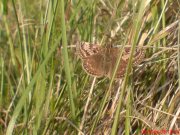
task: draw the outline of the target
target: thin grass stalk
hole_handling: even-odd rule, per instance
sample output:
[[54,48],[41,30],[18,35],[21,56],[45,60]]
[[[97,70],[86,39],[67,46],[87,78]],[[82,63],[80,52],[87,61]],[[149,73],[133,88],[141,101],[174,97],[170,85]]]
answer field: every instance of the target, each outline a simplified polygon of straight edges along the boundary
[[[85,122],[88,109],[89,104],[92,96],[92,94],[94,87],[96,79],[96,77],[94,77],[93,82],[91,86],[90,91],[88,95],[88,98],[86,104],[84,108],[84,111],[82,119],[80,124],[79,129],[81,131],[83,130],[83,127]],[[81,132],[80,133],[79,131],[78,135],[81,135]]]
[[111,135],[116,135],[117,129],[118,128],[119,116],[122,105],[122,103],[123,95],[127,86],[128,81],[129,79],[129,75],[131,68],[132,64],[132,60],[133,54],[135,50],[136,45],[139,37],[139,33],[141,24],[142,18],[144,14],[145,8],[148,4],[150,2],[141,1],[140,9],[138,14],[137,21],[135,24],[135,32],[133,41],[131,50],[130,57],[128,63],[127,69],[125,74],[125,78],[123,84],[122,90],[119,100],[116,111],[114,120],[112,130]]
[[23,19],[22,7],[21,2],[19,2],[20,12],[19,10],[20,14],[19,16],[20,20],[21,26],[24,26],[20,28],[22,28],[22,36],[23,48],[24,52],[23,50],[25,58],[24,61],[25,59],[25,66],[26,64],[25,68],[27,79],[26,77],[27,85],[30,81],[30,64],[29,60],[30,60],[28,53],[28,45],[26,33],[29,33],[25,31],[27,30],[26,29],[24,25],[24,19],[23,21],[24,17]]
[[15,60],[15,56],[13,43],[10,32],[7,20],[7,11],[8,13],[7,1],[5,0],[2,1],[3,13],[3,18],[6,30],[8,38],[10,48],[10,52],[12,61],[12,64],[15,65],[16,64]]
[[112,77],[107,91],[104,97],[99,110],[96,118],[94,122],[93,123],[92,127],[91,128],[90,135],[93,134],[94,129],[96,126],[100,118],[103,111],[103,109],[107,100],[107,98],[108,98],[113,85],[113,81],[115,77],[115,74],[117,70],[118,66],[117,65],[119,65],[120,61],[121,56],[122,58],[123,52],[123,48],[120,52],[119,56],[115,69],[114,73],[113,71],[113,76]]
[[158,19],[158,21],[155,27],[154,26],[153,35],[157,30],[159,25],[161,20],[162,20],[163,12],[164,14],[168,1],[169,0],[166,0],[166,1],[163,8],[161,13]]
[[[41,80],[41,85],[36,85],[35,93],[36,97],[35,108],[35,113],[38,114],[38,117],[35,118],[35,122],[33,126],[33,134],[38,134],[38,131],[42,121],[43,121],[43,113],[46,115],[46,111],[45,109],[45,113],[43,112],[40,111],[43,105],[43,101],[44,102],[46,98],[48,102],[49,98],[49,97],[47,98],[45,97],[46,81],[43,76],[47,76],[46,68],[43,68],[41,73],[38,79],[39,80]],[[52,28],[54,24],[55,16],[57,8],[58,3],[57,1],[53,2],[49,1],[48,2],[49,5],[47,7],[44,21],[46,22],[47,21],[49,22],[47,26],[47,32],[46,32],[42,30],[43,32],[43,36],[41,44],[42,48],[40,49],[44,51],[42,51],[42,56],[45,58],[48,52],[51,36],[52,38]],[[43,107],[47,109],[48,109],[48,107]],[[40,88],[41,92],[39,90]],[[49,92],[50,91],[46,92],[49,93]],[[48,90],[50,90],[49,88]],[[48,96],[47,94],[46,96]],[[46,104],[44,105],[46,106]],[[43,23],[44,25],[44,22]]]
[[2,0],[2,9],[3,7],[2,11],[4,15],[7,15],[8,11],[8,1],[6,0]]
[[60,10],[61,18],[62,34],[62,43],[63,47],[62,51],[63,49],[64,64],[65,74],[67,81],[69,98],[70,102],[71,114],[73,118],[74,120],[75,118],[75,105],[73,95],[72,88],[72,84],[71,77],[72,77],[70,73],[70,67],[68,55],[67,49],[67,45],[66,30],[65,20],[64,11],[64,0],[61,0],[60,5],[61,12]]
[[[164,61],[162,64],[163,66],[162,71],[163,77],[162,75],[163,79],[162,77],[162,83],[164,83],[166,79],[166,72],[165,74],[166,67],[166,63],[168,62]],[[166,21],[165,10],[162,14],[162,28],[165,29],[166,25],[166,24],[165,21],[166,23],[165,19]],[[164,38],[162,39],[163,47],[167,46],[166,45],[166,39]],[[162,9],[165,5],[163,4],[165,4],[164,1],[165,0],[161,0]],[[166,54],[164,53],[163,55],[163,59],[166,58]]]
[[59,92],[59,96],[56,102],[55,103],[54,107],[52,113],[53,111],[53,115],[51,112],[51,115],[50,115],[48,120],[46,122],[45,127],[43,131],[42,135],[46,135],[51,121],[55,119],[54,118],[56,114],[56,109],[58,109],[58,104],[60,101],[60,99],[62,99],[63,94],[65,90],[65,87],[67,86],[64,85],[60,93]]
[[[23,40],[21,36],[21,32],[18,18],[17,12],[15,7],[15,3],[14,0],[12,0],[13,10],[15,14],[15,17],[18,31],[17,29],[18,33],[18,35],[20,44],[21,54],[22,60],[22,64],[23,74],[25,74],[24,66],[25,64],[24,65],[24,60],[23,47],[23,43],[22,42]],[[25,88],[25,82],[26,82],[24,77],[24,81],[23,85]]]
[[132,111],[131,106],[131,97],[130,99],[131,95],[130,93],[131,93],[130,89],[128,89],[127,96],[126,109],[126,113],[125,126],[125,135],[129,135],[130,133],[130,116],[129,118],[130,115],[131,109]]
[[5,23],[4,22],[6,30],[8,38],[9,43],[10,53],[12,61],[12,63],[15,67],[16,63],[15,58],[14,47],[13,43],[10,32],[7,20],[6,15],[3,15],[3,19]]
[[[177,59],[178,63],[178,91],[180,91],[180,21],[178,24],[178,38],[177,36],[178,40],[178,52],[177,50],[178,56],[178,61]],[[176,93],[179,94],[180,92]],[[179,108],[178,112],[180,110]],[[172,128],[171,126],[170,129]]]
[[0,110],[4,109],[3,108],[3,104],[4,100],[3,102],[4,98],[3,96],[4,90],[4,73],[5,75],[4,71],[5,73],[4,69],[5,71],[4,64],[4,60],[1,56],[0,61],[0,65],[1,71],[0,69],[1,73],[0,71],[1,75],[0,85],[1,83],[0,87],[1,85],[0,90]]
[[[47,34],[47,39],[45,38],[46,35],[45,36],[45,31],[43,31],[45,29],[42,29],[43,32],[43,36],[44,38],[41,38],[47,41],[45,41],[45,45],[48,47],[49,47],[50,39],[52,36],[52,29],[55,22],[55,17],[57,9],[58,3],[58,1],[57,0],[53,2],[52,1],[48,1],[47,3],[47,7],[45,16],[43,24],[45,25],[45,23],[47,20],[47,16],[48,12],[50,12],[49,19],[48,18],[49,26],[48,24],[49,28]],[[45,106],[46,110],[45,108],[45,115],[46,117],[49,108],[48,105],[49,105],[50,99],[49,97],[51,97],[50,94],[52,83],[54,71],[54,69],[53,60],[52,62],[50,78],[50,83],[47,93],[48,93],[47,96],[45,104],[46,108]],[[49,6],[50,4],[52,9],[53,7],[53,9],[50,10],[49,8],[51,7]],[[54,2],[54,6],[53,4]],[[42,42],[41,44],[43,44]]]
[[[124,43],[123,46],[121,50],[119,55],[118,60],[116,63],[115,69],[114,69],[112,77],[110,81],[110,83],[107,91],[104,97],[101,105],[96,118],[95,121],[94,121],[90,131],[90,135],[93,134],[94,129],[96,126],[100,118],[103,111],[103,109],[107,100],[107,98],[108,98],[113,85],[113,83],[118,67],[118,66],[120,62],[121,58],[123,54],[123,49],[125,45]],[[116,7],[114,10],[114,16],[113,15],[111,19],[108,26],[111,25],[111,20],[113,20],[114,17],[115,17],[116,11],[118,7],[119,6],[116,6],[120,4],[119,2],[118,4],[116,3],[117,5],[115,5]],[[128,39],[124,40],[127,41],[127,40]]]
[[[54,1],[48,1],[48,5],[47,8],[49,9],[45,10],[48,12],[46,12],[43,24],[46,25],[45,21],[46,22],[48,21],[47,27],[48,25],[47,32],[43,31],[43,40],[42,44],[45,43],[45,44],[42,49],[42,52],[44,56],[46,56],[46,52],[47,54],[49,47],[48,49],[49,45],[48,47],[51,38],[52,36],[52,29],[54,25],[55,21],[55,17],[57,9],[58,4],[58,0]],[[44,31],[44,28],[43,29]]]
[[177,59],[178,63],[178,81],[179,83],[178,86],[179,84],[178,88],[180,91],[180,21],[178,24],[178,61]]
[[[45,26],[47,22],[47,18],[50,4],[49,5],[50,1],[51,0],[48,0],[46,6],[45,14],[42,13],[41,16],[41,22],[43,25],[44,26]],[[42,29],[41,33],[42,37],[41,36],[42,39],[46,37],[45,36],[46,29],[42,28],[41,31]],[[41,0],[41,9],[42,7],[43,1]],[[41,13],[41,12],[40,11],[40,13]]]
[[24,106],[24,102],[25,103],[28,96],[29,92],[31,92],[34,85],[36,83],[39,76],[42,71],[49,60],[59,44],[59,42],[61,38],[61,36],[60,36],[57,42],[57,44],[56,42],[54,46],[52,46],[52,47],[49,51],[49,52],[46,57],[42,63],[39,67],[37,71],[34,75],[32,79],[27,87],[22,93],[22,95],[17,104],[15,108],[10,121],[8,125],[6,135],[12,135],[13,130],[16,122],[17,118],[19,115],[21,111],[23,106]]
[[[4,95],[3,97],[4,91],[4,81],[5,67],[5,63],[2,55],[1,53],[0,64],[0,69],[1,67],[0,74],[1,76],[0,85],[1,83],[0,88],[0,110],[4,109],[3,108],[3,104],[4,100],[3,102],[4,98],[3,99]],[[3,11],[3,15],[6,16],[8,11],[7,0],[2,0]],[[1,118],[1,114],[0,116]],[[0,129],[1,131],[1,127]]]
[[[23,51],[24,53],[24,58],[26,59],[21,60],[24,62],[25,66],[24,73],[27,73],[25,74],[27,75],[24,74],[24,83],[27,84],[25,83],[29,84],[30,80],[30,65],[28,51],[27,52],[28,48],[28,44],[27,39],[28,39],[26,33],[29,33],[27,32],[26,31],[26,27],[24,25],[23,11],[22,11],[23,9],[22,8],[23,2],[22,4],[19,0],[18,2],[19,6],[19,21],[22,27],[21,28],[22,32],[21,35],[22,33],[22,38],[21,38],[23,45],[23,49],[21,49],[25,51]],[[24,115],[23,116],[23,123],[27,124],[28,122],[28,103],[32,102],[31,101],[32,93],[29,93],[29,96],[24,105],[23,110]],[[28,131],[28,129],[25,129],[25,133],[29,132]]]
[[[166,69],[166,65],[167,61],[163,60],[165,61],[162,61],[162,72],[161,70],[162,74],[162,78],[161,83],[163,83],[164,85],[166,78],[166,72],[165,74]],[[162,20],[161,18],[162,24],[162,28],[165,29],[166,25],[165,27],[166,23],[165,25],[165,10],[163,10],[161,14],[162,14]],[[162,39],[162,46],[165,47],[166,45],[166,41],[165,37],[163,38]],[[166,7],[164,7],[165,5],[164,0],[161,0],[161,5],[162,9]],[[164,105],[164,101],[162,99],[161,104],[162,107],[159,107],[159,110],[161,110]],[[158,111],[154,119],[156,122],[156,117],[157,119],[160,114]],[[166,58],[166,54],[164,53],[162,53],[162,57],[164,57],[161,59],[165,59]],[[161,43],[159,39],[159,43],[158,47],[161,46]]]

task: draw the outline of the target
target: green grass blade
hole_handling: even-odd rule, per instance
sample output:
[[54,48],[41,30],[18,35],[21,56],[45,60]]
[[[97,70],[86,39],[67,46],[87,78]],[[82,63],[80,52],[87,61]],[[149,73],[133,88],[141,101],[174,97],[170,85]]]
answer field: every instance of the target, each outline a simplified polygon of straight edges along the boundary
[[19,116],[20,111],[21,111],[24,104],[25,103],[29,93],[31,91],[39,76],[42,71],[43,67],[44,68],[48,61],[51,57],[53,53],[56,49],[59,44],[60,39],[59,41],[58,39],[58,43],[55,44],[51,49],[42,63],[39,67],[37,71],[27,87],[23,92],[21,97],[18,102],[16,106],[10,121],[8,125],[6,135],[11,135],[13,131],[15,124],[16,121],[18,116]]
[[146,1],[141,1],[141,3],[138,15],[137,20],[134,25],[136,27],[134,27],[135,29],[134,38],[132,42],[133,42],[132,45],[130,57],[128,63],[127,69],[125,75],[125,80],[124,80],[121,94],[119,100],[116,111],[114,120],[112,130],[111,135],[116,135],[117,129],[118,128],[119,116],[122,105],[123,97],[125,90],[126,89],[129,78],[129,74],[131,69],[132,64],[132,60],[133,54],[134,53],[136,44],[138,40],[140,29],[142,18],[145,10],[145,6],[146,7],[148,3],[144,2]]
[[69,98],[70,102],[71,112],[73,114],[71,114],[74,119],[75,119],[75,107],[73,95],[72,90],[72,83],[71,79],[72,77],[70,73],[71,72],[70,69],[69,59],[67,49],[67,45],[66,30],[65,20],[64,11],[64,0],[61,0],[60,6],[61,12],[60,10],[61,16],[61,20],[62,36],[62,41],[63,49],[64,65],[65,73],[67,81],[68,87]]

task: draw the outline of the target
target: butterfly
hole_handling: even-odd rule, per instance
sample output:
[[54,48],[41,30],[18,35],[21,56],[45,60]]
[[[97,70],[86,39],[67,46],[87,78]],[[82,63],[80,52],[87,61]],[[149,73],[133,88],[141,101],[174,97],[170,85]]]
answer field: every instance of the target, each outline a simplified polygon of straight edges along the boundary
[[[101,46],[97,44],[93,44],[86,42],[81,42],[80,44],[76,46],[77,53],[81,59],[83,68],[87,73],[93,76],[100,77],[106,76],[107,77],[111,78],[113,74],[114,69],[116,65],[116,62],[118,59],[120,51],[120,48],[116,47],[101,47]],[[123,77],[127,67],[128,62],[130,55],[130,47],[126,47],[125,46],[124,51],[119,64],[118,67],[115,77],[116,79],[121,78]],[[144,51],[141,49],[136,49],[136,51],[133,57],[133,65],[135,66],[137,65],[143,60],[144,56]]]

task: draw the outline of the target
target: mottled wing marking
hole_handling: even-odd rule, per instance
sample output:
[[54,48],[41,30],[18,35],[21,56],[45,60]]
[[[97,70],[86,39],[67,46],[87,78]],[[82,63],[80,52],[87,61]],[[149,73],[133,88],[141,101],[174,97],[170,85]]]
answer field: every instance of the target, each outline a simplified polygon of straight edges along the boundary
[[122,60],[127,61],[129,60],[130,54],[130,49],[132,48],[128,47],[125,47],[124,50],[124,52],[122,56]]
[[[116,67],[116,62],[118,58],[120,50],[119,48],[103,48],[96,44],[91,44],[87,42],[83,42],[79,45],[77,45],[77,51],[79,55],[82,60],[83,69],[89,74],[93,76],[99,77],[106,76],[110,78],[112,77],[113,72],[115,65]],[[118,67],[115,78],[119,78],[123,77],[127,67],[128,62],[130,55],[130,47],[125,47],[124,50],[124,52],[121,59],[119,64]],[[136,51],[133,57],[133,65],[137,65],[141,62],[144,57],[144,50],[142,49],[136,49]]]
[[122,58],[118,66],[118,67],[115,78],[122,78],[124,76],[127,66],[128,61],[124,61]]
[[[143,49],[136,49],[134,54],[133,57],[133,65],[135,66],[141,63],[144,57],[145,52],[144,51]],[[130,47],[126,48],[125,47],[125,51],[122,57],[122,58],[124,61],[128,61],[130,56]]]
[[80,58],[85,59],[92,56],[93,55],[97,54],[97,53],[101,52],[102,49],[101,48],[99,45],[94,45],[87,42],[82,42],[79,46],[77,50],[78,54],[79,54]]
[[[126,47],[124,50],[124,52],[121,59],[119,64],[118,67],[115,78],[122,78],[124,76],[128,63],[128,62],[130,55],[130,47]],[[111,57],[112,61],[111,66],[107,75],[109,78],[112,77],[113,71],[116,65],[116,60],[117,62],[120,50],[118,52],[117,48],[115,51],[115,48],[112,48],[111,51],[111,55],[112,59]],[[140,49],[136,49],[136,51],[133,57],[133,65],[138,65],[140,62],[141,64],[141,62],[144,57],[144,50]]]
[[144,58],[145,56],[145,50],[143,49],[137,49],[134,57],[133,65],[135,65],[135,66],[140,64]]

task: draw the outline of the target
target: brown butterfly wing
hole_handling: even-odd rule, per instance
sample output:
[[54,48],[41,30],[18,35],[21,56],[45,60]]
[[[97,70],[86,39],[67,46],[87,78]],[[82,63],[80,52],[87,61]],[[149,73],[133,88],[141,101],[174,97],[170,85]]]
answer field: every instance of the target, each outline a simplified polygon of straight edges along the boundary
[[[110,64],[108,73],[107,74],[108,77],[111,78],[113,74],[115,67],[117,63],[115,62],[117,62],[120,51],[119,49],[115,48],[111,48],[110,54],[108,54],[112,56],[110,56],[112,60]],[[128,61],[124,60],[123,57],[123,55],[118,66],[118,68],[116,72],[115,78],[119,78],[123,77],[126,70],[127,64]]]
[[[117,48],[107,48],[105,49],[96,44],[91,44],[86,42],[82,42],[81,45],[77,46],[77,51],[79,55],[83,62],[83,67],[86,72],[91,75],[95,76],[100,77],[105,75],[109,77],[109,78],[112,77],[113,71],[116,65],[116,62],[118,58],[120,50]],[[123,77],[126,70],[130,54],[130,47],[128,47],[124,49],[124,52],[119,64],[116,74],[115,78],[119,78]],[[138,49],[133,57],[133,65],[137,65],[141,62],[144,57],[144,51],[141,50],[143,49]]]
[[[124,61],[122,58],[121,60],[118,67],[115,78],[122,78],[124,75],[125,74],[128,62],[129,61]],[[115,62],[114,64],[116,64]]]
[[145,56],[145,50],[143,49],[136,49],[135,55],[134,56],[133,65],[135,66],[140,64],[144,58]]
[[[123,54],[119,64],[118,67],[115,77],[116,78],[122,78],[124,75],[126,71],[127,66],[130,55],[130,47],[126,47]],[[112,62],[109,68],[109,73],[108,71],[107,75],[109,78],[112,77],[113,71],[114,73],[113,69],[114,71],[116,64],[117,59],[118,61],[118,55],[119,57],[120,50],[119,50],[115,48],[111,48],[111,51],[110,51]],[[133,57],[133,65],[135,66],[141,63],[143,58],[144,58],[144,50],[140,49],[136,49],[136,51]]]
[[[141,48],[137,48],[134,53],[133,58],[133,66],[135,66],[141,63],[145,55],[145,50]],[[126,47],[125,50],[124,54],[122,58],[124,60],[128,60],[130,56],[130,47]]]
[[102,50],[102,49],[99,45],[95,44],[91,44],[87,42],[81,42],[79,46],[78,44],[76,47],[77,52],[81,59],[85,59],[92,56],[93,55],[101,52]]
[[104,76],[104,59],[103,55],[102,55],[98,53],[98,54],[93,55],[83,60],[83,64],[81,65],[83,65],[83,69],[89,74],[93,76],[100,77]]

